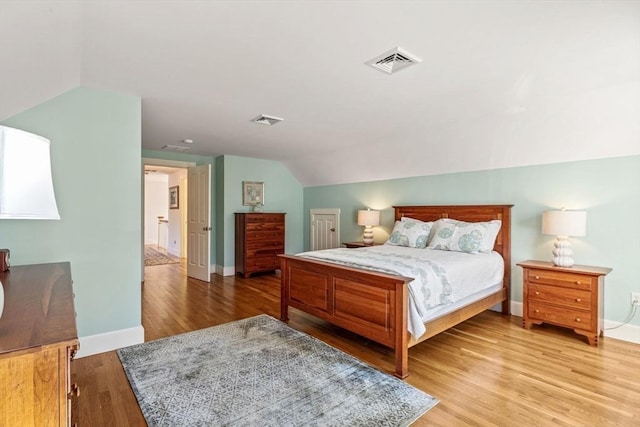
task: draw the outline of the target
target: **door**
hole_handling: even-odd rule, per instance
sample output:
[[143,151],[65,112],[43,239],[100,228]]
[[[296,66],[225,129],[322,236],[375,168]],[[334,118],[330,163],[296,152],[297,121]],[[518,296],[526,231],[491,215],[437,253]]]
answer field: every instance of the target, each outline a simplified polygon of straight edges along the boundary
[[210,282],[211,278],[210,257],[210,247],[211,223],[210,218],[211,194],[210,190],[211,176],[211,169],[210,164],[188,168],[188,204],[187,243],[188,247],[187,254],[187,275],[203,281]]
[[311,209],[311,225],[310,229],[311,235],[311,250],[320,250],[340,247],[340,231],[339,227],[340,209]]

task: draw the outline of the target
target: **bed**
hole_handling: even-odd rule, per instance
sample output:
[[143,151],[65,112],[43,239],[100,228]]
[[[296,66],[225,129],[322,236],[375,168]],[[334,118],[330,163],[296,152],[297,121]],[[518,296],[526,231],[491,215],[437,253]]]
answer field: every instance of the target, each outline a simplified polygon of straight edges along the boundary
[[295,255],[281,255],[281,308],[280,319],[286,323],[289,319],[289,307],[295,308],[393,349],[395,354],[395,375],[401,378],[408,377],[408,349],[413,346],[496,305],[501,303],[501,312],[506,315],[510,314],[510,273],[511,257],[510,251],[511,205],[451,205],[447,206],[394,206],[395,220],[399,221],[404,217],[427,222],[447,218],[468,222],[482,222],[496,219],[501,220],[502,224],[492,249],[504,259],[504,269],[502,283],[477,298],[440,313],[423,324],[427,331],[417,338],[408,331],[409,295],[408,285],[414,278],[352,267]]

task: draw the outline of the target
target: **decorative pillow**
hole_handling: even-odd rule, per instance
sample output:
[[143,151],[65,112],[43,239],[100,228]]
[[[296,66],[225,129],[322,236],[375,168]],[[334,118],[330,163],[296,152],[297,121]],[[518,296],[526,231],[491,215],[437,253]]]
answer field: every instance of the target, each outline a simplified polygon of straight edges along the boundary
[[451,242],[454,232],[455,226],[458,221],[447,219],[438,219],[434,224],[433,229],[433,235],[429,242],[427,247],[432,249],[445,250],[450,250]]
[[435,222],[433,237],[427,246],[432,249],[457,251],[469,253],[486,252],[491,252],[495,243],[496,238],[501,226],[501,220],[493,220],[486,222],[476,222],[472,223],[446,218]]
[[487,222],[487,232],[484,237],[483,241],[480,248],[480,252],[488,253],[492,252],[495,244],[496,239],[501,227],[501,220],[492,220]]
[[386,243],[391,245],[421,248],[425,248],[428,240],[430,231],[433,225],[433,222],[425,222],[408,218],[402,218],[402,220],[395,222],[394,227],[390,236]]
[[485,223],[473,223],[459,222],[455,224],[453,233],[451,237],[450,250],[459,252],[472,253],[476,253],[480,252],[481,246],[485,236],[487,233],[488,225]]

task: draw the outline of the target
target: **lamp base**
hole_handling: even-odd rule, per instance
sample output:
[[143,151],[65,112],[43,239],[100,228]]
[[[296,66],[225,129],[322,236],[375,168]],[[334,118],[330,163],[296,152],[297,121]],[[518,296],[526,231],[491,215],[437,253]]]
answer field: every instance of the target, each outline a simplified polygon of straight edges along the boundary
[[567,237],[563,236],[558,236],[554,244],[553,255],[552,261],[554,265],[561,267],[570,267],[574,265],[573,252],[571,245]]
[[372,245],[374,240],[373,235],[373,231],[371,226],[365,226],[365,228],[363,236],[363,242],[368,245]]

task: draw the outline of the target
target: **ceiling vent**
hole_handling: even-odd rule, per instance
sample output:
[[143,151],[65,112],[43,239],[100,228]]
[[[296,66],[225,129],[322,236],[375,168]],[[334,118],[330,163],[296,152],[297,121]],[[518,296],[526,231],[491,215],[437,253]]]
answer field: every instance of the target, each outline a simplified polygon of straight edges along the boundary
[[366,64],[386,73],[391,74],[415,64],[422,62],[422,59],[411,53],[399,47],[397,47],[365,63]]
[[167,144],[162,147],[163,150],[172,151],[184,151],[189,150],[190,147],[180,146],[173,145]]
[[251,120],[253,122],[259,124],[270,126],[274,125],[284,120],[283,118],[282,118],[263,114]]

